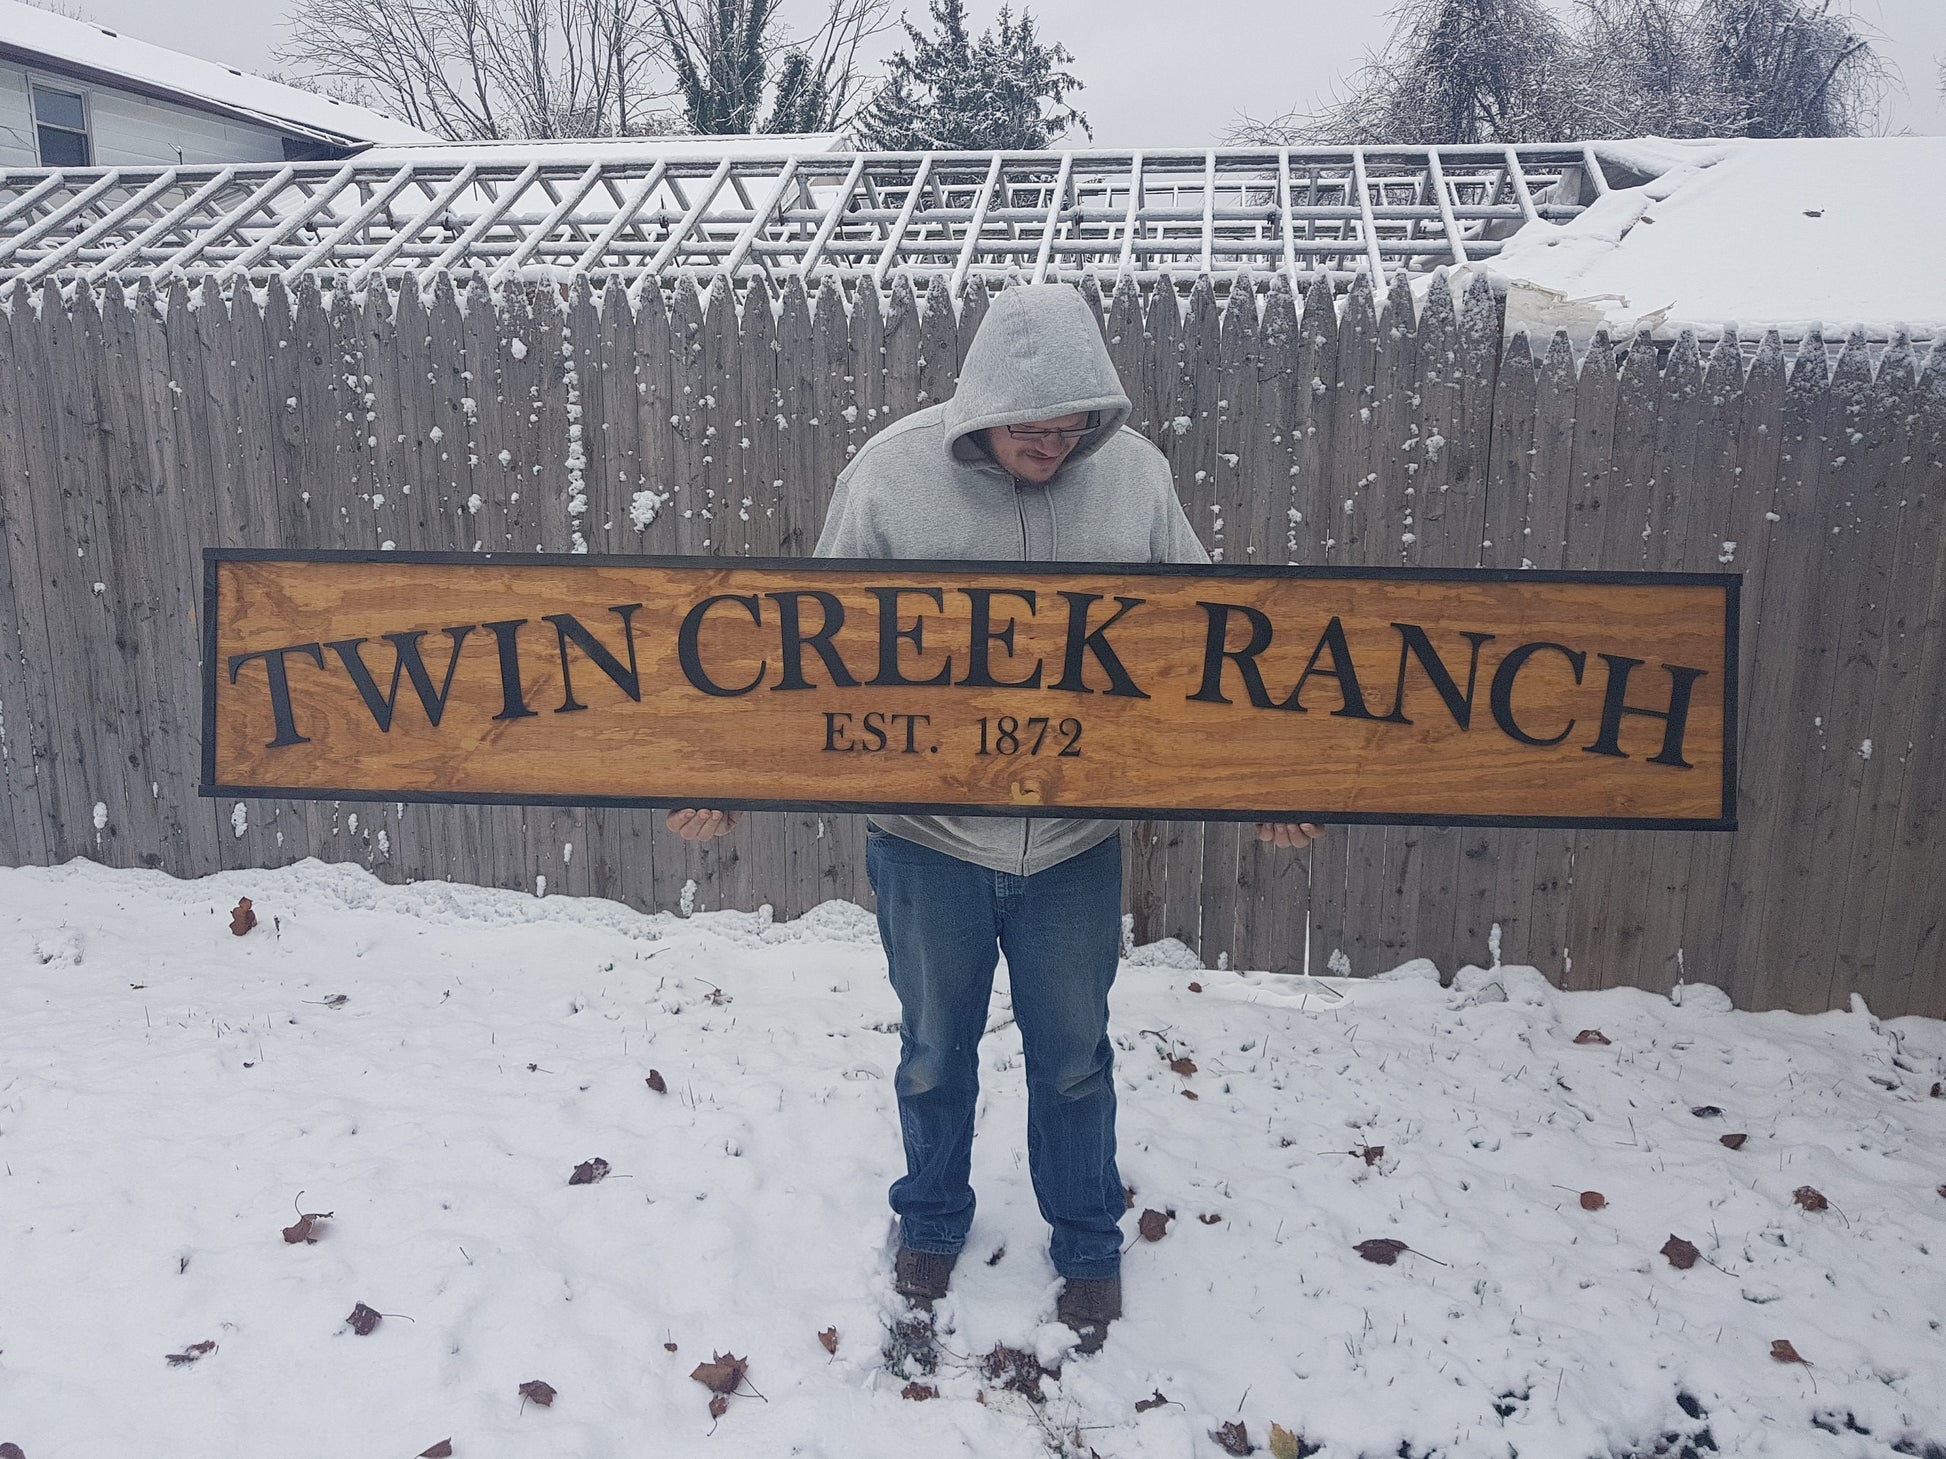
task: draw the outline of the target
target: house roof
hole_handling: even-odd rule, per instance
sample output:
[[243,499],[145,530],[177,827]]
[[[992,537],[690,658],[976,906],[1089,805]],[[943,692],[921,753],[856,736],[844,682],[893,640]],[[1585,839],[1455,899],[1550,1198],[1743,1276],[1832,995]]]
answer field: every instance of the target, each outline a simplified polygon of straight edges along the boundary
[[0,58],[132,91],[201,110],[211,111],[337,144],[366,142],[401,143],[438,141],[437,137],[378,113],[139,40],[98,25],[45,11],[14,0],[0,0]]
[[456,165],[524,167],[538,161],[546,172],[563,168],[581,169],[593,164],[620,166],[659,159],[701,156],[774,159],[781,154],[798,155],[835,152],[843,145],[841,132],[796,134],[714,135],[676,133],[625,137],[500,141],[436,142],[370,146],[359,153],[360,166],[374,169],[408,166],[423,168]]
[[1594,143],[1611,181],[1622,183],[1575,217],[1524,228],[1493,258],[1473,266],[1508,293],[1508,325],[1550,335],[1557,326],[1581,337],[1600,325],[1619,335],[1643,326],[1665,337],[1689,329],[1707,338],[1735,325],[1800,337],[1814,325],[1884,334],[1905,326],[1917,337],[1946,335],[1946,274],[1940,267],[1946,236],[1946,136],[1801,140]]

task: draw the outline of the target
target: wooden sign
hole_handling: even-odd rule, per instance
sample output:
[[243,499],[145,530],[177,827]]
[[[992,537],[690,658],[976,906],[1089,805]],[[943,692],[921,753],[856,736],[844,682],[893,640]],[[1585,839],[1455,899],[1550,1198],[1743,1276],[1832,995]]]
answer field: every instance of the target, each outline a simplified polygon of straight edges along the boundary
[[1208,568],[728,559],[212,551],[206,554],[204,794],[310,798],[1197,818],[1731,829],[1734,823],[1737,579],[1733,575]]

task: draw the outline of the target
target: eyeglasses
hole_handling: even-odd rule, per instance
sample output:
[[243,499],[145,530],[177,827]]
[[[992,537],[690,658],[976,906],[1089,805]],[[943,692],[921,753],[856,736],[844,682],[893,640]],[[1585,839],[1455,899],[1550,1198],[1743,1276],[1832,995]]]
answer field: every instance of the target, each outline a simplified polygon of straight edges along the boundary
[[1070,428],[1044,428],[1010,425],[1005,428],[1010,439],[1046,445],[1058,443],[1073,444],[1099,428],[1098,418],[1092,412],[1086,425]]

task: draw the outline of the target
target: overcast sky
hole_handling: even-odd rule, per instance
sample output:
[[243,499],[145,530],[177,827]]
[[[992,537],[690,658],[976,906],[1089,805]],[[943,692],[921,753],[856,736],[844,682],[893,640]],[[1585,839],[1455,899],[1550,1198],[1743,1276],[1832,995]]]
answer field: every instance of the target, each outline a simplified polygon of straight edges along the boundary
[[[1215,142],[1241,111],[1264,117],[1315,104],[1355,70],[1363,53],[1385,40],[1387,0],[1063,0],[1028,0],[1044,36],[1061,42],[1077,56],[1073,68],[1087,86],[1077,99],[1102,147],[1197,146]],[[296,0],[81,0],[80,8],[102,24],[149,41],[249,70],[268,72]],[[1881,52],[1897,69],[1899,81],[1885,99],[1884,129],[1946,134],[1946,102],[1939,90],[1938,58],[1946,54],[1946,0],[1854,0],[1854,12],[1882,36]],[[997,10],[998,0],[970,0],[969,10],[983,27]],[[909,0],[914,18],[924,15],[924,0]]]

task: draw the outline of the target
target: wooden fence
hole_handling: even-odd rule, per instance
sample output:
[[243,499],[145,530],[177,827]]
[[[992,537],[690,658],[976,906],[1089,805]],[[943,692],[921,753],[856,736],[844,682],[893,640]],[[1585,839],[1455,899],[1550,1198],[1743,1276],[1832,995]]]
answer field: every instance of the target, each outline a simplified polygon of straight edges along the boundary
[[[1387,299],[1245,288],[1092,292],[1142,431],[1168,452],[1191,523],[1224,562],[1741,570],[1745,575],[1741,830],[1736,835],[1342,828],[1308,856],[1263,851],[1237,826],[1138,822],[1128,871],[1137,938],[1180,937],[1210,962],[1288,970],[1311,967],[1372,974],[1406,959],[1532,961],[1566,987],[1717,982],[1742,1005],[1821,1010],[1860,992],[1877,1012],[1946,1014],[1946,770],[1939,722],[1946,692],[1946,350],[1762,343],[1592,345],[1504,343],[1495,299],[1399,284]],[[197,797],[199,551],[205,544],[792,555],[809,552],[835,475],[862,442],[901,414],[946,395],[987,300],[977,284],[959,305],[900,280],[891,291],[645,289],[634,303],[594,285],[400,294],[134,292],[12,294],[0,326],[0,609],[4,787],[0,859],[39,865],[77,856],[189,875],[317,857],[363,862],[388,879],[443,879],[618,898],[646,908],[771,907],[789,917],[827,898],[868,899],[856,819],[767,813],[712,851],[670,839],[653,812],[202,801]]]

